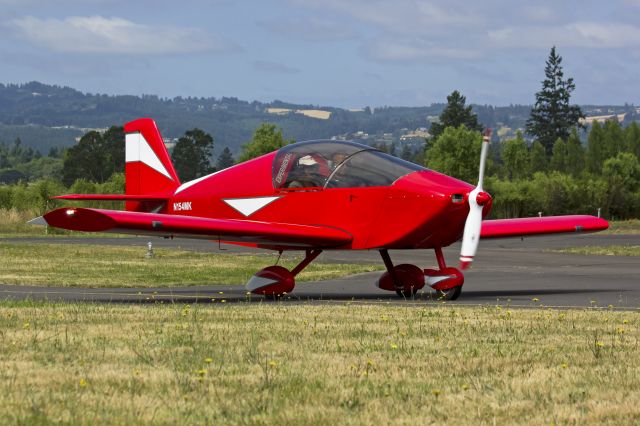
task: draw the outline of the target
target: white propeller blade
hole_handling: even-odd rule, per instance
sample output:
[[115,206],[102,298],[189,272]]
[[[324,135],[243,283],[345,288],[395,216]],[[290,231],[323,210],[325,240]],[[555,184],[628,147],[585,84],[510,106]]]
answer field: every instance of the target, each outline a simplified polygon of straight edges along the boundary
[[466,221],[463,235],[460,259],[460,265],[461,269],[467,269],[472,263],[477,250],[480,237],[482,217],[483,206],[490,198],[483,190],[483,183],[488,149],[492,131],[491,129],[486,129],[483,136],[483,140],[481,152],[479,176],[477,187],[470,193],[468,198],[469,208],[469,213]]

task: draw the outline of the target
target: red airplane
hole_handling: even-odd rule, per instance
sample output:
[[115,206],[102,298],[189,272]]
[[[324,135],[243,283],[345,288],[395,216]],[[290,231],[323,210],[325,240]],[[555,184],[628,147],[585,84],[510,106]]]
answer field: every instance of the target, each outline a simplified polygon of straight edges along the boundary
[[[54,197],[67,200],[125,200],[125,211],[84,208],[58,208],[31,222],[75,231],[120,233],[169,237],[197,238],[279,251],[304,250],[307,256],[291,271],[281,266],[269,266],[256,273],[247,284],[247,289],[257,294],[280,295],[294,290],[296,276],[324,250],[379,250],[387,270],[377,281],[378,288],[396,292],[403,297],[412,296],[426,285],[435,290],[439,298],[454,300],[460,295],[464,277],[460,270],[446,265],[442,249],[462,238],[461,269],[467,268],[473,260],[480,238],[499,238],[561,233],[594,232],[608,228],[608,221],[592,216],[581,215],[492,220],[482,220],[490,211],[493,199],[482,188],[490,131],[485,132],[481,154],[479,181],[476,187],[462,181],[392,156],[365,145],[346,141],[322,140],[295,143],[254,159],[185,183],[180,182],[156,125],[152,119],[142,118],[126,124],[126,189],[123,195],[76,194]],[[438,269],[425,269],[409,264],[394,265],[388,253],[389,249],[434,249]]]

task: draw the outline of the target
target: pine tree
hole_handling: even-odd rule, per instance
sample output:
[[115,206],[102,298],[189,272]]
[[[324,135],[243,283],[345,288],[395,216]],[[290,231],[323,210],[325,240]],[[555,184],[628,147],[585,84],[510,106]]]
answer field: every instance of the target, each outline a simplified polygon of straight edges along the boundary
[[559,137],[553,145],[552,155],[550,161],[550,166],[551,170],[558,171],[564,173],[566,170],[567,151],[566,147],[566,143]]
[[616,157],[621,152],[625,151],[625,135],[617,119],[610,119],[605,122],[603,128],[604,135],[605,159]]
[[443,133],[444,129],[448,127],[453,127],[457,128],[461,125],[465,125],[469,130],[475,130],[481,132],[484,127],[477,122],[477,117],[472,111],[472,106],[465,106],[466,97],[461,95],[456,89],[447,98],[447,105],[439,117],[439,122],[432,124],[429,132],[434,139]]
[[526,131],[542,143],[548,156],[551,154],[555,141],[559,138],[566,140],[569,136],[571,128],[580,125],[579,120],[585,117],[578,105],[569,105],[571,92],[576,88],[572,77],[565,80],[561,63],[563,58],[557,54],[554,45],[546,62],[545,73],[545,79],[542,83],[542,89],[536,93],[536,101],[526,125]]
[[547,171],[548,165],[545,149],[539,141],[535,141],[531,146],[530,155],[530,169],[532,174],[538,172],[543,172]]
[[606,156],[605,135],[603,129],[597,121],[594,121],[591,129],[589,133],[586,156],[586,165],[589,172],[599,175],[602,173],[602,167],[605,161],[608,157]]
[[640,127],[634,120],[625,130],[625,139],[626,151],[634,154],[640,158]]
[[502,152],[502,156],[504,173],[507,179],[511,180],[524,178],[529,175],[530,167],[530,155],[525,141],[521,132],[517,132],[516,138],[504,142],[504,148]]
[[217,170],[221,170],[225,169],[234,165],[235,161],[231,152],[229,148],[225,147],[221,154],[219,155],[217,160],[216,167]]
[[576,128],[574,128],[566,143],[566,172],[575,177],[579,176],[583,172],[585,165],[585,153]]

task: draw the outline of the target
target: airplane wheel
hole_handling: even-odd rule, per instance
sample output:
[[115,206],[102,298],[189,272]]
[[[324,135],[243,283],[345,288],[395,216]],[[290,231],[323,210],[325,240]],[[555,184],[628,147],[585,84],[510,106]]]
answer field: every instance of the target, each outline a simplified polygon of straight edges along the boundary
[[397,295],[404,298],[413,298],[418,291],[419,290],[424,287],[425,281],[424,274],[421,268],[410,264],[401,264],[394,267],[394,269],[396,274],[404,285],[403,288],[395,290]]
[[445,290],[435,290],[436,294],[436,300],[442,300],[451,301],[456,300],[458,299],[460,295],[462,290],[462,286],[458,286]]

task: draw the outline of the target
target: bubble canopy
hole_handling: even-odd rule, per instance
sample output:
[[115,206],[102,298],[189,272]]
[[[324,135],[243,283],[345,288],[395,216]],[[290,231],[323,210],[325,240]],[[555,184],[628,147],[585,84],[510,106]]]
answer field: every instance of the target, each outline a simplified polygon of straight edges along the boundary
[[388,186],[392,184],[399,178],[412,172],[427,169],[416,164],[395,157],[365,145],[347,141],[317,140],[291,144],[280,149],[275,156],[273,164],[273,184],[275,189],[288,189],[292,190],[301,189],[319,190],[325,188],[341,188],[383,186]]

